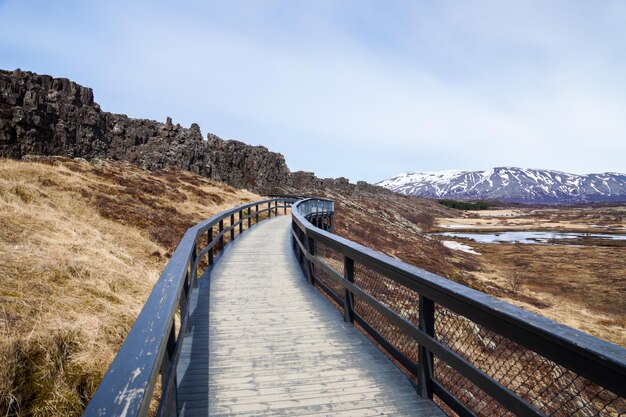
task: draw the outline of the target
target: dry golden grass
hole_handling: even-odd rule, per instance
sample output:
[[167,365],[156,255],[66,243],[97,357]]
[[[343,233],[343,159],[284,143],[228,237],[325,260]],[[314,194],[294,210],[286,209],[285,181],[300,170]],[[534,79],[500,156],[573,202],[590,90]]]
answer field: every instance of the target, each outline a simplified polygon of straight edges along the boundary
[[188,227],[224,209],[260,198],[246,191],[241,191],[190,173],[176,170],[150,173],[125,163],[103,162],[92,163],[58,158],[41,158],[28,162],[0,160],[0,364],[0,415],[17,416],[36,416],[79,415],[99,382],[135,319],[174,246]]
[[358,192],[347,190],[328,189],[330,190],[311,190],[312,194],[335,200],[335,213],[333,219],[333,233],[411,264],[445,276],[462,278],[467,270],[474,270],[478,265],[474,258],[463,253],[446,248],[439,240],[432,239],[423,233],[427,231],[433,226],[436,217],[455,216],[457,212],[433,201],[389,192],[379,192],[375,189],[368,189]]
[[470,229],[478,231],[531,230],[552,230],[597,233],[624,233],[626,229],[626,206],[607,206],[587,207],[563,206],[558,208],[529,208],[507,209],[476,211],[458,211],[458,217],[436,218],[437,228],[443,231],[451,229]]
[[[595,241],[588,239],[578,239],[569,245],[481,244],[471,241],[471,246],[483,255],[478,258],[481,265],[478,271],[472,271],[470,282],[463,282],[480,290],[552,319],[622,346],[626,346],[626,249],[621,241]],[[575,231],[591,233],[623,233],[626,229],[626,206],[563,207],[506,209],[481,212],[463,212],[459,217],[438,219],[438,226],[446,225],[461,228],[465,231],[495,231],[522,230]]]
[[420,199],[399,200],[395,201],[385,197],[381,198],[357,199],[338,196],[336,200],[333,232],[344,237],[423,269],[471,286],[471,271],[480,270],[479,260],[471,254],[446,248],[440,241],[424,234],[433,224],[433,214],[447,214],[452,211],[437,203],[427,204],[430,202]]
[[[622,346],[626,347],[626,320],[624,319],[626,310],[626,247],[564,246],[497,244],[473,244],[482,255],[481,260],[484,266],[484,272],[475,273],[478,279],[485,285],[487,292],[493,292],[497,296],[532,311]],[[512,276],[518,280],[518,288],[514,291],[507,291],[506,287]]]

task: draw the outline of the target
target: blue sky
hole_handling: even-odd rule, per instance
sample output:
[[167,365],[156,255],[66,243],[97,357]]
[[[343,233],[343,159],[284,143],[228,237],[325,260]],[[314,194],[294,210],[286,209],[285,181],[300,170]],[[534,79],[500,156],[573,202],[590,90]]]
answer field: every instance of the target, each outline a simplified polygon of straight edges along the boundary
[[284,154],[290,169],[313,171],[323,177],[347,176],[352,180],[378,181],[408,170],[485,169],[500,165],[555,169],[577,173],[626,170],[626,1],[446,1],[294,1],[57,1],[0,0],[0,69],[22,69],[69,78],[94,89],[95,97],[104,110],[163,121],[168,116],[184,126],[197,122],[204,132],[263,146]]

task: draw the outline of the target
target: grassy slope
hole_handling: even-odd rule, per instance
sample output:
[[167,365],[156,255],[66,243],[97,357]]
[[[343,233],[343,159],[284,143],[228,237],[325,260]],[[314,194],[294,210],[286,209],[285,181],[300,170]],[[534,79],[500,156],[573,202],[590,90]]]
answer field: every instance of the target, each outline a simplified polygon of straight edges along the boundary
[[[483,255],[479,256],[446,248],[437,240],[429,238],[420,233],[433,225],[432,215],[441,218],[459,217],[461,212],[451,210],[431,201],[397,195],[378,194],[356,195],[337,194],[331,191],[323,194],[336,200],[335,233],[411,264],[425,269],[521,307],[622,346],[626,346],[625,295],[625,248],[584,246],[576,247],[533,245],[479,245],[471,243]],[[622,220],[620,208],[584,210],[583,220],[564,210],[555,210],[553,221],[583,221],[587,224],[613,224]]]
[[87,398],[92,394],[131,326],[173,248],[188,227],[217,212],[245,201],[258,199],[257,195],[229,187],[190,173],[176,170],[150,173],[125,163],[102,162],[93,164],[78,160],[48,158],[25,162],[0,160],[0,328],[0,415],[79,415]]
[[561,246],[501,244],[497,245],[473,245],[481,254],[481,262],[485,265],[482,272],[476,273],[477,278],[483,282],[488,292],[531,311],[617,344],[626,347],[626,252],[626,247]]
[[476,257],[463,252],[450,250],[437,240],[423,234],[433,226],[435,217],[457,217],[458,212],[430,200],[407,196],[370,186],[363,189],[347,190],[307,190],[311,193],[333,199],[335,203],[335,215],[333,225],[333,232],[341,236],[413,265],[441,275],[465,284],[471,284],[472,272],[479,270],[480,264]]

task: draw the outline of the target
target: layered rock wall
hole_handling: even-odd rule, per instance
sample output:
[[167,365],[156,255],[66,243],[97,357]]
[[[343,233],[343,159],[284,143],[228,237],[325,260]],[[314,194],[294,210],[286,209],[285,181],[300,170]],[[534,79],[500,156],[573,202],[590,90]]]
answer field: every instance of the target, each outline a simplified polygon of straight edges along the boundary
[[144,119],[136,119],[103,111],[94,100],[93,90],[66,79],[19,70],[11,71],[0,70],[0,157],[20,159],[28,155],[79,157],[87,159],[110,159],[127,161],[149,170],[157,170],[169,167],[185,169],[237,187],[265,193],[323,194],[328,191],[345,195],[362,196],[374,194],[393,194],[389,190],[362,182],[352,184],[345,178],[319,178],[310,172],[290,172],[282,155],[261,146],[252,146],[236,140],[224,140],[212,134],[202,137],[199,126],[194,123],[188,129],[172,123],[169,117],[165,123]]
[[142,119],[134,119],[123,115],[104,112],[94,100],[93,91],[65,78],[56,78],[24,71],[0,71],[0,157],[19,159],[27,155],[56,155],[89,159],[106,158],[128,161],[150,170],[157,170],[170,166],[188,170],[229,184],[235,187],[250,189],[259,192],[271,192],[279,190],[288,182],[290,173],[282,155],[261,146],[251,146],[239,141],[225,140],[210,134],[204,140],[197,123],[186,129],[168,119],[165,123]]

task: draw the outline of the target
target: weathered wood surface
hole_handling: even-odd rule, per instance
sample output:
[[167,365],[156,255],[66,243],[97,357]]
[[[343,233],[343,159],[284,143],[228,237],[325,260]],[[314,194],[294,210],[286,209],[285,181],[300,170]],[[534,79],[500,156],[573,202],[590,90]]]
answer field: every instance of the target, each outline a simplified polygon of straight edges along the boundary
[[405,376],[352,325],[344,323],[340,314],[321,294],[307,283],[300,270],[290,244],[290,216],[283,216],[262,222],[243,234],[228,247],[211,273],[210,281],[202,278],[192,297],[191,331],[185,339],[178,369],[178,405],[181,416],[267,416],[271,415],[396,416],[444,416],[435,404],[419,397]]

